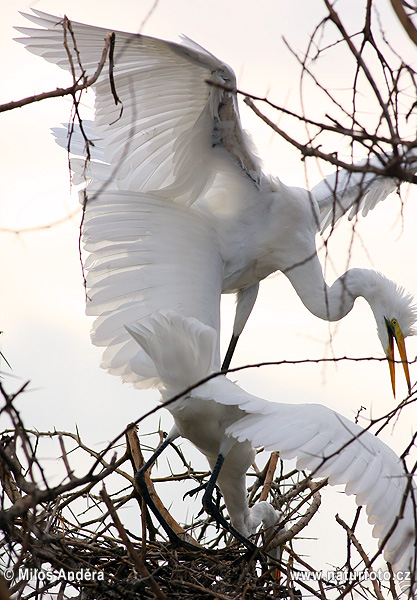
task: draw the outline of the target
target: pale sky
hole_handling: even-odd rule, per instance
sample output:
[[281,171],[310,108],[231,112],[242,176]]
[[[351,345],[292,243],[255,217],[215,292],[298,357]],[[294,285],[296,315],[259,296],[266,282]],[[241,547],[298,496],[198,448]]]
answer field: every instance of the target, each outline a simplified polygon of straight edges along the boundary
[[[0,149],[0,239],[2,291],[0,295],[0,349],[14,368],[11,373],[3,364],[5,388],[11,392],[30,379],[29,391],[17,401],[25,425],[43,430],[55,428],[74,431],[75,423],[88,442],[98,449],[155,404],[157,393],[135,391],[99,369],[100,353],[89,341],[90,319],[84,315],[84,293],[78,251],[79,213],[65,223],[49,230],[12,234],[5,229],[22,230],[51,223],[72,213],[78,208],[77,194],[71,193],[66,152],[56,147],[49,129],[69,120],[72,103],[67,99],[53,99],[0,115],[2,142]],[[267,94],[278,103],[297,110],[299,105],[299,68],[283,41],[283,35],[296,50],[304,50],[309,34],[320,19],[322,3],[317,0],[266,0],[257,4],[246,1],[161,0],[142,27],[153,2],[92,0],[86,1],[39,0],[32,3],[14,0],[3,6],[0,33],[2,64],[1,102],[14,100],[70,83],[66,73],[26,51],[23,46],[13,41],[13,25],[29,25],[17,12],[35,8],[86,23],[176,40],[181,33],[189,36],[234,68],[240,89],[261,96]],[[235,366],[267,360],[291,360],[337,356],[383,356],[372,313],[364,300],[357,301],[353,310],[344,320],[332,327],[308,313],[284,276],[277,274],[262,283],[258,301],[241,340],[234,361]],[[247,370],[233,377],[249,392],[275,401],[323,403],[352,419],[362,405],[366,416],[380,416],[394,406],[387,363],[346,363],[335,365],[304,365]],[[376,268],[417,296],[416,254],[417,190],[403,186],[405,204],[401,218],[399,198],[394,194],[364,219],[360,218],[349,266]],[[287,184],[305,186],[305,171],[298,152],[274,134],[246,110],[242,110],[242,120],[253,136],[266,167]],[[346,269],[352,228],[345,222],[335,233],[330,248],[335,269],[327,269],[330,283]],[[415,405],[395,426],[381,437],[399,453],[404,449],[417,423]],[[412,57],[416,50],[402,33],[387,1],[378,2],[384,24],[398,51]],[[324,66],[337,89],[351,89],[351,80],[341,52],[337,50]],[[362,2],[346,0],[337,4],[352,28]],[[307,90],[303,100],[319,119],[327,111],[314,90]],[[228,339],[233,317],[233,298],[227,298],[223,317],[224,345]],[[409,360],[417,356],[417,339],[406,340]],[[407,390],[398,367],[398,401]],[[321,177],[311,162],[310,183],[315,184]],[[141,431],[154,431],[156,419],[142,424]],[[171,427],[170,415],[160,412],[164,429]],[[416,380],[417,365],[410,366],[412,383]],[[93,106],[92,93],[83,98],[86,105]],[[324,164],[326,174],[334,169]],[[200,510],[196,503],[191,512]]]

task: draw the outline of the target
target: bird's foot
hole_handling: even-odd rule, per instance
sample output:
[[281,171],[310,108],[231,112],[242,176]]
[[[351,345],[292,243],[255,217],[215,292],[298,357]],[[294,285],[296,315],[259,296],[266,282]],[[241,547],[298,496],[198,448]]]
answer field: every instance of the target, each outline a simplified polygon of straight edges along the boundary
[[196,495],[196,494],[206,488],[207,484],[208,483],[204,483],[186,492],[183,496],[183,499],[184,501],[187,496],[192,497]]
[[248,562],[252,560],[258,560],[262,563],[266,561],[266,558],[258,547],[250,540],[230,524],[224,517],[214,502],[209,488],[207,489],[203,496],[203,508],[212,518],[216,520],[217,524],[221,526],[232,534],[247,550],[243,558],[247,560]]
[[[183,501],[187,496],[192,497],[198,494],[198,492],[203,491],[203,490],[207,491],[207,487],[210,483],[208,482],[202,484],[186,492],[183,496]],[[215,485],[214,489],[216,492],[216,499],[214,503],[215,509],[217,513],[221,514],[220,504],[222,496],[219,488]],[[198,514],[199,517],[203,513],[205,509],[204,504],[204,499],[203,501],[203,507]],[[210,495],[210,502],[213,503],[212,493]]]
[[147,506],[152,512],[169,538],[170,543],[173,548],[183,547],[190,550],[196,550],[196,546],[181,538],[170,526],[156,505],[151,496],[147,487],[145,478],[146,468],[143,467],[137,471],[134,476],[135,482],[135,486],[144,500]]

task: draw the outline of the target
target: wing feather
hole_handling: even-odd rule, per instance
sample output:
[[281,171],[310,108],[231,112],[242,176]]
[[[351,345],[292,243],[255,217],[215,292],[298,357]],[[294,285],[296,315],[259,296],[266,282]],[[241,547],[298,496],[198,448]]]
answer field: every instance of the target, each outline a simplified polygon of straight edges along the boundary
[[181,206],[150,195],[126,192],[105,191],[99,194],[92,194],[91,200],[87,201],[83,238],[88,257],[85,262],[87,289],[87,314],[97,316],[92,329],[92,340],[95,345],[107,347],[103,356],[102,366],[138,387],[160,384],[152,363],[125,329],[126,325],[165,308],[173,308],[183,316],[196,316],[204,323],[218,330],[222,264],[216,248],[215,236],[208,219]]
[[[362,167],[364,171],[349,171],[343,168],[328,176],[312,188],[311,192],[318,203],[320,214],[320,227],[321,231],[334,224],[345,214],[349,212],[348,220],[352,220],[361,211],[365,218],[369,211],[374,209],[377,204],[382,201],[399,187],[400,181],[394,177],[379,175],[365,169],[372,167],[384,169],[389,163],[393,156],[389,155],[384,157],[375,156],[355,163],[354,167]],[[411,174],[417,170],[416,150],[398,147],[402,163]]]
[[[113,76],[116,92],[121,103],[116,102],[110,83],[108,60],[94,87],[96,101],[95,136],[100,137],[104,152],[104,160],[116,168],[114,174],[120,189],[128,191],[155,192],[188,205],[194,202],[212,183],[218,169],[216,147],[220,146],[226,149],[228,159],[246,172],[255,184],[259,183],[261,175],[260,166],[242,129],[234,94],[220,87],[206,85],[206,81],[211,80],[234,88],[236,83],[233,70],[195,43],[184,37],[183,44],[168,42],[141,35],[115,31]],[[28,50],[65,69],[71,70],[68,52],[71,57],[76,78],[94,75],[101,57],[107,34],[113,31],[70,21],[70,28],[67,21],[33,9],[33,15],[23,15],[38,28],[16,27],[25,37],[17,38]]]
[[[314,476],[329,477],[332,484],[344,484],[346,493],[356,495],[356,503],[366,505],[368,520],[374,525],[373,534],[381,542],[394,524],[406,495],[403,517],[398,522],[384,549],[384,555],[387,561],[391,562],[396,570],[410,570],[410,564],[415,560],[413,548],[414,532],[417,517],[415,513],[417,489],[414,483],[409,489],[409,480],[401,460],[389,447],[376,437],[337,413],[321,405],[292,405],[274,404],[274,412],[264,415],[259,412],[249,414],[229,427],[227,431],[240,442],[248,440],[255,446],[264,446],[268,450],[278,450],[283,458],[297,457],[297,468],[311,470]],[[309,440],[309,435],[305,435],[304,429],[310,429],[313,421],[318,429],[317,437]],[[293,438],[290,449],[288,445],[288,433],[292,428]],[[236,403],[243,408],[244,402],[239,403],[237,394]]]

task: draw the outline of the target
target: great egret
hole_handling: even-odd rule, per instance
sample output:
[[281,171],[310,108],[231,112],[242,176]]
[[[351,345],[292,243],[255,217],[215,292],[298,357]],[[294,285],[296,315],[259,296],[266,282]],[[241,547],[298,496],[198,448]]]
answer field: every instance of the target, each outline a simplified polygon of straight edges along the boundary
[[[297,469],[311,471],[314,476],[328,477],[331,485],[344,484],[346,493],[355,494],[358,505],[365,505],[369,523],[373,525],[373,534],[384,547],[384,559],[391,563],[394,570],[413,573],[416,562],[415,542],[417,489],[410,475],[406,473],[401,459],[379,439],[341,415],[321,405],[307,404],[288,404],[269,402],[244,391],[223,374],[198,386],[188,394],[167,405],[176,423],[169,436],[170,441],[179,435],[186,437],[206,456],[213,473],[221,466],[217,479],[233,526],[246,536],[254,532],[263,518],[270,524],[275,516],[267,502],[249,509],[246,498],[245,474],[254,458],[254,447],[263,447],[267,450],[278,450],[283,459],[297,458]],[[128,326],[129,332],[153,361],[163,384],[162,400],[166,401],[216,371],[217,332],[192,317],[186,318],[172,311],[160,311]]]
[[[88,163],[72,160],[73,169],[96,182],[96,188],[119,190],[120,199],[129,195],[129,216],[123,208],[126,219],[134,218],[134,195],[140,192],[167,199],[187,207],[188,213],[212,226],[215,250],[208,270],[216,270],[219,257],[222,263],[221,292],[237,292],[237,308],[232,340],[223,367],[227,368],[235,345],[255,302],[260,280],[279,269],[288,277],[305,306],[317,317],[330,321],[339,320],[349,312],[358,296],[363,296],[372,307],[380,341],[388,358],[393,359],[393,340],[397,342],[409,389],[410,383],[404,338],[412,333],[416,314],[409,295],[378,273],[361,269],[350,269],[329,287],[325,282],[316,249],[315,236],[319,229],[334,222],[349,209],[355,215],[362,207],[365,213],[396,188],[399,182],[394,178],[342,171],[325,179],[310,191],[285,185],[277,178],[264,174],[248,137],[241,127],[235,92],[236,79],[232,69],[187,37],[178,44],[136,34],[115,32],[112,62],[108,61],[93,87],[96,95],[96,115],[94,123],[96,158]],[[39,28],[16,27],[25,37],[17,39],[30,51],[72,72],[76,80],[92,76],[97,69],[109,30],[73,22],[69,31],[67,20],[33,9],[34,15],[24,14]],[[116,308],[104,313],[97,297],[120,298],[116,279],[126,267],[112,261],[112,276],[102,279],[102,292],[92,299],[90,312],[101,315],[94,333],[95,344],[112,346],[104,362],[112,372],[121,369],[120,360],[113,363],[113,345],[121,343],[121,319],[112,313],[123,307],[123,299],[118,300]],[[134,230],[126,224],[126,230],[113,231],[105,253],[117,252],[127,232]],[[415,167],[415,153],[399,147],[396,163],[410,169]],[[377,167],[393,167],[389,155],[364,162],[370,171]],[[129,310],[134,311],[133,302],[143,296],[132,280],[129,290]],[[101,334],[115,319],[120,325],[113,335]],[[96,246],[91,263],[103,262],[103,252]],[[101,219],[103,237],[111,225],[104,213]],[[177,224],[185,238],[191,234],[185,222]],[[393,390],[395,394],[394,362],[389,362]],[[125,247],[133,277],[134,258]],[[181,280],[178,284],[192,286],[196,271],[190,281]],[[118,211],[116,194],[112,200],[112,211]],[[215,327],[213,320],[203,315],[202,321]],[[167,298],[166,307],[174,307],[176,300]],[[84,236],[90,248],[88,222]],[[200,311],[189,316],[202,316]],[[202,298],[204,286],[198,292]]]
[[[335,191],[329,178],[312,192],[287,187],[278,180],[263,174],[239,123],[235,96],[225,89],[205,86],[205,78],[233,86],[234,72],[191,41],[186,47],[130,34],[116,33],[112,74],[123,108],[115,106],[107,66],[95,85],[96,98],[95,145],[91,162],[72,161],[73,169],[89,178],[83,236],[89,257],[86,262],[88,295],[87,313],[98,315],[93,332],[93,342],[106,347],[102,365],[138,387],[165,383],[167,394],[220,367],[218,342],[220,293],[240,289],[238,317],[239,329],[250,311],[260,280],[279,268],[285,272],[308,308],[323,319],[338,319],[351,309],[356,296],[363,293],[373,309],[384,350],[391,353],[392,337],[398,335],[402,360],[406,356],[401,336],[411,334],[415,316],[410,297],[382,276],[365,270],[350,271],[327,289],[316,253],[315,236],[322,218],[331,220],[350,209],[359,210],[356,201],[363,192],[367,209],[397,185],[394,179],[338,176]],[[393,523],[406,489],[405,473],[394,454],[375,438],[325,407],[295,408],[269,404],[241,390],[224,377],[212,381],[191,396],[193,401],[180,400],[186,412],[178,411],[170,440],[179,432],[191,438],[214,465],[220,452],[220,482],[233,523],[245,535],[252,533],[262,517],[276,517],[267,505],[248,510],[243,477],[252,458],[258,432],[270,416],[281,420],[270,446],[276,445],[287,456],[299,454],[314,471],[319,460],[320,476],[328,473],[341,483],[347,477],[360,502],[366,502],[380,529],[374,531],[382,539]],[[72,23],[73,34],[63,44],[64,21],[37,11],[29,18],[43,29],[18,29],[27,36],[21,40],[32,51],[69,70],[68,51],[73,54],[74,40],[80,55],[71,63],[76,77],[80,74],[79,59],[87,77],[96,70],[107,30]],[[397,569],[413,565],[409,534],[414,525],[407,497],[405,518],[399,521],[384,550]],[[381,477],[370,493],[367,479],[374,466]],[[164,314],[148,317],[163,308],[175,309],[181,317]],[[343,449],[332,441],[335,433],[348,443]],[[161,338],[153,334],[157,323],[162,323]],[[213,434],[207,439],[202,433],[209,427]],[[145,348],[140,350],[132,336]],[[197,355],[196,364],[187,361]],[[183,335],[182,329],[196,330]]]

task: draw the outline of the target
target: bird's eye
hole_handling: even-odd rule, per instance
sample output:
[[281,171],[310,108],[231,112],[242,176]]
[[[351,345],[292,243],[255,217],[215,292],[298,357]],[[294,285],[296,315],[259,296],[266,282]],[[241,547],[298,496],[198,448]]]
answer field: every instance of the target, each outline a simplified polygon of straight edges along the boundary
[[394,317],[391,321],[391,323],[394,327],[395,326],[397,325],[397,321]]

